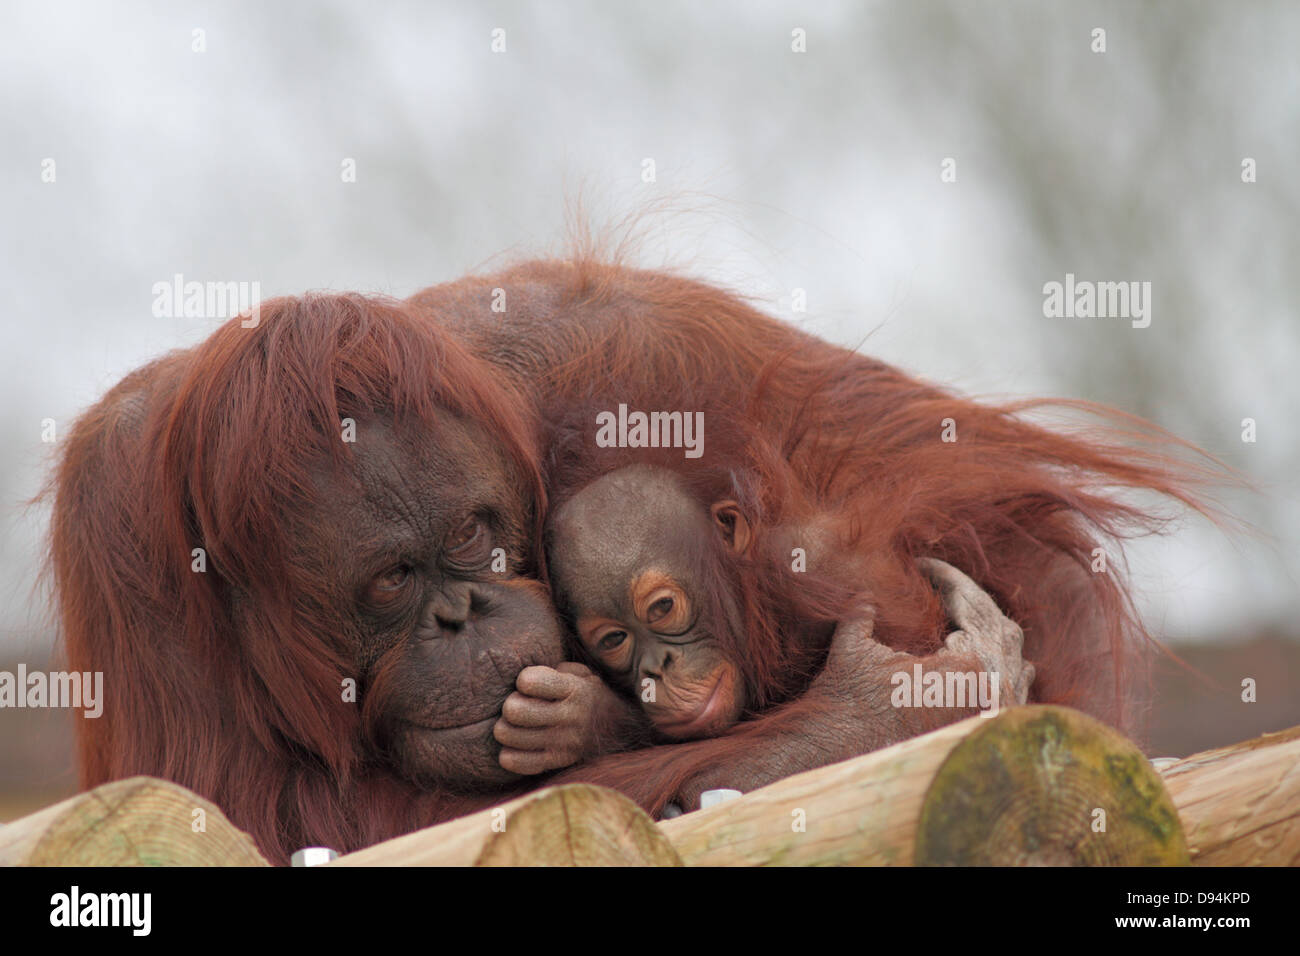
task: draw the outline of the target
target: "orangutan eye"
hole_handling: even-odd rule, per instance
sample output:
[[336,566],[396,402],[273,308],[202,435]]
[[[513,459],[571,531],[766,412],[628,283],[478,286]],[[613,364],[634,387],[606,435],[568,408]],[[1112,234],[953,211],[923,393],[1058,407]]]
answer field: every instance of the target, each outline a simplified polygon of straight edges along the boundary
[[686,594],[676,585],[670,582],[656,587],[638,599],[639,613],[642,619],[657,632],[663,634],[680,634],[691,625],[691,603]]
[[399,598],[405,590],[412,577],[412,568],[408,565],[403,564],[396,566],[373,578],[367,586],[365,594],[366,600],[373,605],[381,606],[391,603]]
[[653,623],[658,622],[672,613],[674,606],[674,600],[670,597],[665,597],[655,601],[647,608],[647,619],[648,623]]
[[481,522],[476,516],[472,516],[450,532],[444,542],[444,550],[454,554],[469,549],[483,532],[483,527]]
[[488,527],[478,515],[472,515],[449,533],[444,540],[443,554],[450,566],[462,570],[472,570],[480,567],[489,559],[492,549],[492,536]]
[[597,644],[597,649],[603,652],[607,652],[615,650],[624,644],[628,637],[627,631],[614,630],[608,632],[600,638]]

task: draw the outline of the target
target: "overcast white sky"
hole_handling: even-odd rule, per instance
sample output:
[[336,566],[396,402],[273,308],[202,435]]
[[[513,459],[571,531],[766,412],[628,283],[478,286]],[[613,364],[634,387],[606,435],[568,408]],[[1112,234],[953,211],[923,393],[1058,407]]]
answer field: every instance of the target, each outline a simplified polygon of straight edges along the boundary
[[[1246,636],[1270,624],[1293,634],[1300,615],[1296,358],[1300,357],[1300,153],[1300,7],[1283,3],[1109,3],[1075,11],[1029,3],[642,3],[8,3],[0,35],[0,280],[5,314],[0,393],[0,647],[24,653],[48,646],[51,633],[32,597],[45,511],[20,507],[46,476],[50,448],[40,443],[41,419],[67,423],[125,373],[166,350],[200,341],[215,322],[152,316],[152,285],[177,273],[200,280],[259,280],[264,297],[322,287],[406,294],[499,257],[563,248],[565,209],[581,191],[599,224],[664,201],[685,212],[655,220],[643,258],[724,282],[821,334],[974,394],[1082,396],[1148,416],[1242,468],[1262,490],[1226,500],[1261,532],[1232,539],[1198,521],[1133,551],[1142,602],[1157,632],[1170,638]],[[1147,330],[1111,320],[1045,319],[1041,285],[1070,271],[1082,278],[1151,281],[1154,314]],[[808,290],[808,314],[788,313],[794,287]],[[1258,420],[1258,443],[1240,442],[1242,418]],[[1241,182],[1242,158],[1257,160],[1258,183]],[[944,157],[957,159],[957,182],[939,182]],[[792,29],[807,30],[807,53],[791,52]],[[491,30],[506,29],[506,53],[491,53]],[[340,181],[343,158],[356,159],[357,182]],[[1091,51],[1093,28],[1106,29],[1107,52]],[[44,159],[56,160],[57,182],[40,181]],[[640,181],[645,157],[656,161],[657,182]]]

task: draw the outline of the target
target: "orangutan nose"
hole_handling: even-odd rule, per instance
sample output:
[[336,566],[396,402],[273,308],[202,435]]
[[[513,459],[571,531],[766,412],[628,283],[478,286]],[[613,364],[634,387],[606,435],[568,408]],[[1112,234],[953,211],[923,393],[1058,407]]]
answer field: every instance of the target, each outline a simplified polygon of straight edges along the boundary
[[665,674],[674,662],[677,656],[677,652],[671,648],[665,648],[660,658],[657,662],[653,662],[645,667],[645,675],[661,681]]
[[441,589],[435,594],[426,607],[424,615],[426,625],[441,636],[458,633],[481,608],[484,603],[483,599],[473,584],[466,582],[456,582]]

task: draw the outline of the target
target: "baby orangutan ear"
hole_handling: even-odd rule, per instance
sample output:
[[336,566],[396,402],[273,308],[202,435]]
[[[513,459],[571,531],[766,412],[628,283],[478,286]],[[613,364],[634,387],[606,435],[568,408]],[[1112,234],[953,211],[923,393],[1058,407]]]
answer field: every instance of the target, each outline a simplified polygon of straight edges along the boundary
[[723,500],[712,505],[711,512],[714,520],[733,550],[739,554],[745,554],[751,542],[751,528],[738,503],[732,500]]

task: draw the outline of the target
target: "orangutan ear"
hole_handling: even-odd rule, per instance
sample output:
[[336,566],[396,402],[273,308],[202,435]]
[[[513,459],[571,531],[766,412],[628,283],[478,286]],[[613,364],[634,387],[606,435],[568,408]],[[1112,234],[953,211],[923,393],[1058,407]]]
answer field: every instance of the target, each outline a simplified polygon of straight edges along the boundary
[[732,500],[725,500],[713,504],[711,509],[712,517],[733,551],[739,554],[745,554],[751,544],[751,529],[738,503]]

